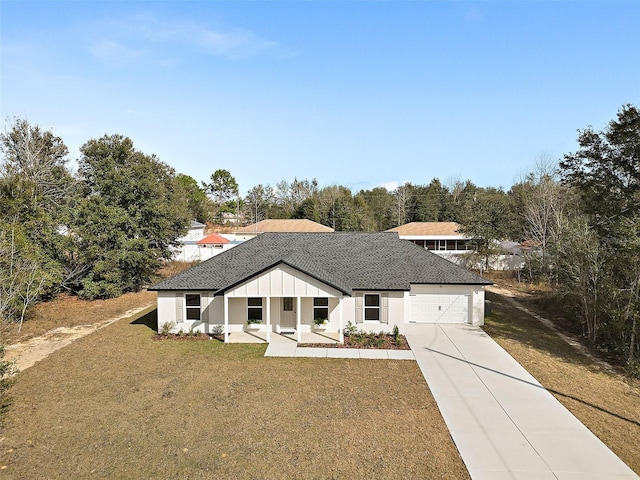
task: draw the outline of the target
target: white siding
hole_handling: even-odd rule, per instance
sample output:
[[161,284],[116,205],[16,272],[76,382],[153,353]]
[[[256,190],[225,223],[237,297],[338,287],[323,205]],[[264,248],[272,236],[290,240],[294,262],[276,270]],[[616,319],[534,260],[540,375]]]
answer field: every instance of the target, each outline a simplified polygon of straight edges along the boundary
[[265,297],[269,296],[274,297],[339,297],[341,292],[305,274],[286,265],[279,265],[239,285],[224,294],[230,298],[239,297]]
[[[476,325],[484,325],[484,287],[477,285],[423,285],[415,284],[411,286],[411,294],[453,295],[469,295],[469,323]],[[406,321],[409,322],[410,312],[408,309]],[[408,303],[406,308],[410,308],[410,303]],[[409,300],[409,295],[406,300]]]

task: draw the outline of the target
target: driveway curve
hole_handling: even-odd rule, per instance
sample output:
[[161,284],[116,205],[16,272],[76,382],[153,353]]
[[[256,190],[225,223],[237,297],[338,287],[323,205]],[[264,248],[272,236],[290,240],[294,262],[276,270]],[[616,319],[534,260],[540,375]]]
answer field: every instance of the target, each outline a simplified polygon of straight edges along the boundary
[[472,479],[560,479],[564,480],[607,479],[636,479],[640,478],[516,361],[481,329],[470,325],[440,324],[410,324],[405,333],[420,368],[427,382]]

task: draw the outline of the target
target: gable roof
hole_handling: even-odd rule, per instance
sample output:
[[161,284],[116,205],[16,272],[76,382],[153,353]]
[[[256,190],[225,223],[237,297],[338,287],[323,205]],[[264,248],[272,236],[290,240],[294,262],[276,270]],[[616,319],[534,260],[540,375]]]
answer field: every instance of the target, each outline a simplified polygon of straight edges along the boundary
[[203,238],[196,242],[198,245],[219,244],[224,244],[229,243],[229,240],[219,235],[214,233],[207,236]]
[[487,285],[491,282],[420,247],[400,238],[397,233],[358,233],[337,232],[333,233],[265,233],[239,245],[153,286],[148,290],[203,290],[214,291],[219,294],[279,264],[285,264],[323,282],[350,296],[354,290],[410,290],[411,284],[448,284]]
[[333,229],[316,222],[306,219],[268,219],[237,229],[235,233],[245,233],[249,234],[254,233],[277,232],[296,232],[300,233],[311,232],[333,232]]
[[400,235],[406,235],[457,236],[463,235],[461,225],[455,222],[412,222],[387,230],[387,232],[396,232]]

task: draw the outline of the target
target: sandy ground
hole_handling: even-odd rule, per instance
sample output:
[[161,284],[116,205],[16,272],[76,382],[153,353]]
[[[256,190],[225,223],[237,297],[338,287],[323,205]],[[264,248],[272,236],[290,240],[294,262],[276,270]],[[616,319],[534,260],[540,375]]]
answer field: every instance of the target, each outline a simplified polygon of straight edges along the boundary
[[530,310],[516,300],[517,296],[511,291],[507,289],[493,285],[485,287],[487,291],[497,294],[503,297],[514,306],[537,320],[551,330],[580,353],[586,356],[606,370],[610,372],[615,372],[612,366],[606,362],[597,358],[591,354],[587,348],[578,341],[570,336],[558,330],[552,321],[541,316]]
[[15,366],[18,371],[22,371],[32,366],[52,353],[68,345],[77,339],[85,336],[109,325],[119,320],[133,315],[149,307],[151,305],[144,305],[144,306],[129,310],[119,316],[97,323],[76,326],[68,328],[62,327],[51,330],[41,336],[33,338],[25,342],[6,346],[4,360],[15,362]]

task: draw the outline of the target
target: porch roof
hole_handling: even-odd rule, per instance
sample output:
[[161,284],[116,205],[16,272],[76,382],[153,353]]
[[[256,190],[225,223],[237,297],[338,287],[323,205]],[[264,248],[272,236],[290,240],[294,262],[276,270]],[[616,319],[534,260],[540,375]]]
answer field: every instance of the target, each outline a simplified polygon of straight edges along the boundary
[[492,283],[483,278],[399,237],[397,233],[382,232],[376,233],[331,232],[327,233],[265,233],[239,245],[149,288],[151,290],[196,290],[213,291],[219,294],[281,263],[286,264],[327,284],[350,296],[354,290],[410,290],[411,284],[451,284],[484,285]]

